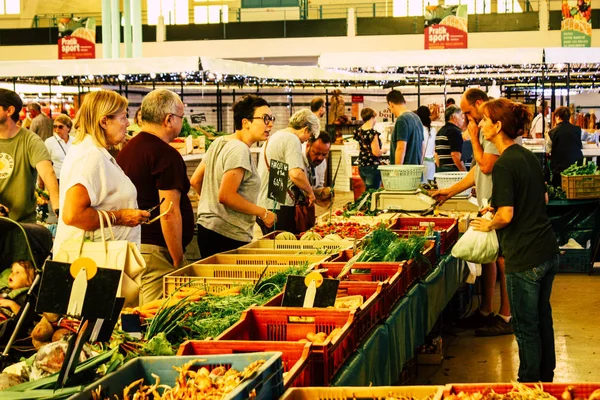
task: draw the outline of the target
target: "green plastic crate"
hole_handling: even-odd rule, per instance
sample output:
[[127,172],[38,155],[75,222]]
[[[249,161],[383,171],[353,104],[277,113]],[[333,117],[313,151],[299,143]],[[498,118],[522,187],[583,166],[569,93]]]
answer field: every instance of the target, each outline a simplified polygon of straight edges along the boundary
[[560,251],[558,272],[587,273],[589,273],[592,267],[592,248],[587,249],[566,249]]

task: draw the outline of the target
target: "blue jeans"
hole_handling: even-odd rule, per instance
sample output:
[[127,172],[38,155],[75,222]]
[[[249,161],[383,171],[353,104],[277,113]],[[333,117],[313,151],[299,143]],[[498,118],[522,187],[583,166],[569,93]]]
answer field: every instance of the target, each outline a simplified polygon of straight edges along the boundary
[[512,324],[518,345],[520,362],[518,374],[518,382],[552,382],[556,363],[552,311],[550,300],[553,282],[558,266],[558,255],[554,255],[551,259],[532,269],[522,272],[505,274],[512,316]]
[[377,164],[372,166],[359,166],[359,172],[360,176],[364,183],[367,190],[370,189],[379,189],[381,185],[381,174],[379,170]]

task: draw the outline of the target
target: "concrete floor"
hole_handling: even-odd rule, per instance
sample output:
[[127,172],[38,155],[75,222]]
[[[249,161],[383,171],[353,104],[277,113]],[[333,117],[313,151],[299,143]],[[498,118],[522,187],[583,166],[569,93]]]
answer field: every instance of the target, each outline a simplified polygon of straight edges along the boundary
[[[553,285],[552,303],[554,322],[557,363],[554,382],[600,382],[600,340],[600,299],[600,275],[558,274]],[[428,384],[504,382],[516,381],[519,362],[517,343],[513,335],[488,338],[474,336],[473,331],[459,331],[455,330],[444,334],[444,347],[445,359],[440,366],[419,366],[417,384]]]

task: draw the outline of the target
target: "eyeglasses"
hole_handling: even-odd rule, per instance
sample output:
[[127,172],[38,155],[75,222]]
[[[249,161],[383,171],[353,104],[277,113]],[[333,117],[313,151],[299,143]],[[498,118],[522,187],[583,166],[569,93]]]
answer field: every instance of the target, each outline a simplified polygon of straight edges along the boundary
[[54,125],[53,128],[56,129],[61,129],[65,128],[65,125]]
[[170,202],[169,206],[166,211],[162,213],[156,217],[146,222],[142,222],[142,224],[151,224],[155,222],[161,218],[168,213],[169,213],[173,206],[173,204],[174,203]]
[[252,119],[262,119],[265,124],[266,125],[268,125],[270,123],[274,123],[276,119],[276,117],[272,115],[266,114],[262,115],[264,116],[256,117],[252,117]]
[[150,213],[160,206],[165,200],[165,198],[163,197],[160,202],[156,205],[146,210],[149,214]]
[[175,116],[179,118],[183,119],[185,115],[180,115],[182,116],[175,114],[171,113],[170,115]]

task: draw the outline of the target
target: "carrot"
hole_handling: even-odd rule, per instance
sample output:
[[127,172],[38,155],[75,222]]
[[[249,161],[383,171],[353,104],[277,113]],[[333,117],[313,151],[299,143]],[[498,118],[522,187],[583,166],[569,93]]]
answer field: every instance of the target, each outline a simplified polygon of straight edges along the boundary
[[159,300],[152,301],[142,305],[141,307],[140,305],[140,311],[154,308],[158,308],[162,304],[164,300],[163,299],[159,299]]
[[140,311],[140,313],[139,315],[144,318],[153,318],[156,314],[156,312],[150,312]]
[[212,295],[221,296],[238,295],[240,292],[240,287],[234,287],[227,290],[216,293],[212,293],[214,294]]

